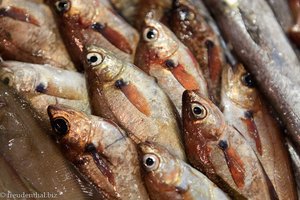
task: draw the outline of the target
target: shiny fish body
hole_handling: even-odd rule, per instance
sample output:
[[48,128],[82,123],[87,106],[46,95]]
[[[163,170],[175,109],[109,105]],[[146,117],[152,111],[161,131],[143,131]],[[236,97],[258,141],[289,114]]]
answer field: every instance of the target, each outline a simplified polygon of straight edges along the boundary
[[[208,96],[207,89],[207,85],[204,77],[195,58],[187,47],[182,44],[176,37],[166,26],[152,18],[152,16],[147,16],[145,19],[145,23],[142,32],[142,37],[138,47],[135,62],[136,65],[151,76],[155,77],[159,86],[163,89],[173,102],[179,114],[181,114],[182,101],[181,100],[182,94],[186,89],[191,90],[195,90],[199,89],[205,96]],[[153,38],[148,39],[151,34],[154,34]]]
[[180,132],[175,109],[166,94],[161,90],[152,77],[150,77],[134,65],[118,59],[109,52],[99,47],[92,46],[87,49],[86,54],[87,59],[85,69],[92,110],[95,115],[110,119],[119,124],[129,135],[133,139],[137,138],[138,140],[145,141],[147,140],[154,141],[164,146],[181,159],[185,159],[184,151],[180,138]]
[[223,115],[219,109],[210,101],[202,96],[198,92],[190,91],[185,91],[183,95],[183,121],[185,146],[188,158],[192,165],[201,171],[220,187],[227,192],[232,197],[236,199],[242,198],[257,199],[269,199],[273,198],[273,193],[272,183],[269,189],[268,181],[257,157],[247,142],[236,129],[226,123]]
[[[134,144],[117,125],[112,122],[95,116],[87,115],[69,108],[58,105],[51,105],[48,109],[50,119],[52,126],[58,137],[59,143],[60,143],[67,158],[77,166],[80,171],[103,193],[105,198],[109,199],[140,200],[149,199],[141,178],[137,152]],[[56,128],[57,119],[63,119],[68,126],[68,130],[62,134],[61,129]]]
[[206,21],[205,17],[197,7],[193,3],[188,0],[176,0],[171,11],[169,22],[169,26],[181,42],[189,48],[197,60],[202,70],[208,84],[208,90],[210,97],[217,105],[220,101],[220,95],[222,67],[224,63],[223,53],[221,49],[219,40],[217,35]]
[[[74,61],[78,65],[82,65],[81,61],[83,48],[87,45],[98,45],[114,52],[115,54],[128,61],[132,61],[134,57],[137,43],[139,39],[137,31],[133,28],[115,12],[109,2],[104,0],[47,0],[48,4],[51,6],[59,20],[60,28],[64,38],[68,45],[70,53]],[[66,6],[63,8],[58,7],[64,5]]]
[[[178,159],[168,152],[165,148],[153,143],[146,142],[138,145],[139,152],[141,163],[144,169],[143,172],[143,177],[149,193],[152,200],[182,200],[186,199],[193,200],[206,200],[229,199],[229,197],[220,189],[204,175],[183,161]],[[152,161],[149,164],[149,159]]]
[[251,75],[246,71],[242,65],[238,65],[233,68],[225,67],[222,76],[222,107],[224,116],[227,122],[237,128],[246,139],[260,160],[278,195],[279,199],[296,199],[296,194],[294,181],[288,153],[284,144],[280,129],[275,120],[270,114],[265,104],[254,85]]
[[7,0],[3,0],[0,4],[0,47],[0,51],[2,58],[7,60],[9,59],[40,64],[50,64],[63,69],[75,70],[73,63],[72,63],[65,46],[58,32],[57,27],[50,9],[46,6],[42,4],[29,1]]

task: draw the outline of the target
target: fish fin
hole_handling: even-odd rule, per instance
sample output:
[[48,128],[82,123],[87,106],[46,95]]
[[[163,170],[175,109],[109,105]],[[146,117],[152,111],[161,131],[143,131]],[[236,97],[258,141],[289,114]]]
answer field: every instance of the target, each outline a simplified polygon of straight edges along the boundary
[[129,83],[124,82],[124,80],[122,79],[120,79],[115,82],[115,86],[123,92],[123,93],[132,104],[141,112],[147,116],[150,116],[151,113],[149,104],[148,103],[146,99],[138,90],[136,86],[129,82]]
[[221,140],[218,145],[219,145],[219,149],[220,147],[224,153],[226,161],[227,164],[233,179],[238,188],[240,188],[244,187],[245,183],[245,171],[244,164],[241,158],[238,154],[235,149],[231,148],[225,140]]
[[93,24],[92,25],[92,29],[102,34],[109,42],[122,51],[128,54],[132,54],[133,52],[133,51],[130,45],[125,37],[117,31],[112,28],[106,24],[104,24],[104,25],[97,22]]
[[34,25],[36,26],[40,26],[40,25],[37,19],[33,16],[28,13],[23,9],[11,6],[7,6],[9,7],[1,8],[0,11],[0,16],[5,17],[9,17],[16,20],[29,23]]
[[261,156],[262,154],[262,146],[258,130],[251,111],[247,111],[246,113],[245,111],[245,118],[241,118],[242,122],[247,126],[248,133],[250,137],[254,140],[256,147],[256,149]]
[[207,40],[205,43],[207,48],[208,60],[208,66],[210,78],[211,79],[213,83],[217,82],[220,77],[222,69],[222,64],[220,58],[219,50],[211,40]]

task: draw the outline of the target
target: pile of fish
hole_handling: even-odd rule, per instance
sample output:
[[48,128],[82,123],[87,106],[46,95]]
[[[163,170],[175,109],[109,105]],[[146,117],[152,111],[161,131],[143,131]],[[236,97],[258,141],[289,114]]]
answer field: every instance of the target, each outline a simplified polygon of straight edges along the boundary
[[297,200],[300,186],[300,53],[300,0],[279,0],[275,2],[270,0],[151,0],[1,0],[0,5],[0,143],[0,192],[7,194],[52,192],[56,199],[158,200],[201,199],[264,199]]

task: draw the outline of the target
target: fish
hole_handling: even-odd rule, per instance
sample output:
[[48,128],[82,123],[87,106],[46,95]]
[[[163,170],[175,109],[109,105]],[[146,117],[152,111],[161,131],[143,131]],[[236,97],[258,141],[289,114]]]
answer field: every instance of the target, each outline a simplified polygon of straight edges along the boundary
[[47,0],[48,5],[50,5],[58,20],[60,29],[74,62],[79,69],[82,69],[82,64],[81,60],[85,58],[82,57],[84,46],[93,45],[98,45],[114,52],[115,54],[128,61],[132,61],[134,57],[137,43],[139,39],[139,33],[132,27],[114,11],[108,0]]
[[259,1],[255,0],[250,2],[242,0],[236,1],[228,1],[223,2],[212,0],[205,0],[206,5],[214,15],[226,41],[230,44],[239,61],[245,64],[245,68],[255,77],[256,82],[261,91],[273,107],[287,128],[287,134],[294,144],[298,152],[300,152],[300,86],[300,74],[299,61],[279,23],[275,19],[271,9],[265,1]]
[[289,4],[290,12],[287,13],[290,13],[292,15],[293,23],[288,31],[288,34],[291,40],[299,47],[300,45],[300,10],[300,1],[298,0],[289,0],[288,2]]
[[140,42],[137,48],[137,52],[134,64],[140,68],[149,75],[156,78],[158,84],[170,98],[174,104],[179,114],[181,115],[182,100],[181,102],[183,90],[195,90],[199,89],[205,96],[208,96],[206,81],[204,77],[197,61],[188,48],[178,40],[176,36],[164,25],[155,19],[149,14],[145,19],[145,23],[142,30],[142,34]]
[[286,138],[286,142],[288,151],[292,161],[292,165],[296,182],[297,184],[297,188],[298,198],[300,195],[300,157],[298,153],[296,151],[293,144],[292,144],[290,140]]
[[236,128],[226,123],[225,119],[219,108],[197,91],[186,90],[183,95],[183,135],[186,152],[188,159],[192,166],[199,170],[203,173],[222,189],[235,199],[274,199],[278,198],[273,186],[268,179],[254,151],[241,134]]
[[239,64],[231,68],[227,66],[223,68],[222,83],[222,104],[223,112],[226,122],[238,129],[241,134],[245,137],[261,162],[278,195],[279,199],[297,199],[296,196],[295,184],[288,153],[284,144],[283,133],[277,123],[268,110],[266,103],[262,98],[255,86],[255,82],[251,74],[247,72],[242,64]]
[[178,115],[172,103],[168,97],[156,83],[154,79],[148,75],[131,63],[119,59],[110,52],[102,48],[94,46],[89,46],[85,52],[85,71],[90,102],[92,110],[92,114],[112,120],[123,128],[131,139],[139,143],[139,141],[154,141],[166,147],[177,156],[182,159],[185,159],[185,156],[180,136],[180,125]]
[[[36,113],[30,107],[26,100],[19,96],[17,92],[0,82],[0,121],[1,125],[0,144],[0,155],[5,161],[9,169],[14,173],[16,177],[12,176],[8,177],[2,176],[0,183],[4,183],[1,188],[5,187],[11,192],[20,190],[21,194],[29,190],[31,194],[43,194],[43,192],[52,194],[56,199],[75,199],[73,200],[97,198],[99,196],[91,189],[77,175],[73,166],[68,163],[61,153],[53,140],[48,133],[48,130],[42,127],[39,120],[36,119]],[[1,168],[1,173],[4,172],[5,168]],[[11,181],[16,184],[11,185]]]
[[107,199],[124,199],[128,200],[149,199],[147,192],[143,184],[140,170],[138,157],[135,145],[126,135],[124,131],[111,121],[95,116],[89,115],[61,105],[50,105],[48,108],[48,113],[55,136],[56,135],[64,153],[68,160],[72,162],[87,179],[91,181]]
[[168,24],[170,28],[175,34],[181,42],[189,48],[195,57],[198,62],[200,67],[207,82],[208,90],[210,98],[214,103],[219,104],[220,102],[220,95],[222,67],[225,63],[225,62],[221,46],[217,35],[206,21],[205,17],[192,1],[184,0],[177,0],[173,2],[173,6],[170,12],[169,16]]
[[140,160],[143,171],[142,171],[144,180],[151,198],[153,200],[185,199],[196,200],[230,199],[226,193],[225,193],[219,188],[203,174],[192,167],[183,161],[173,156],[168,150],[161,146],[154,143],[147,142],[138,144]]
[[40,118],[49,125],[48,120],[47,109],[48,105],[58,103],[66,105],[87,113],[91,113],[91,110],[88,97],[84,75],[77,72],[59,69],[47,64],[43,65],[13,61],[4,61],[0,63],[0,81],[5,84],[13,88],[28,101],[34,110],[38,113]]
[[46,5],[31,1],[5,0],[0,2],[0,51],[1,57],[5,60],[15,60],[25,62],[29,62],[37,64],[50,64],[59,68],[71,70],[75,71],[76,70],[69,56],[66,48],[59,33],[53,16],[50,9]]

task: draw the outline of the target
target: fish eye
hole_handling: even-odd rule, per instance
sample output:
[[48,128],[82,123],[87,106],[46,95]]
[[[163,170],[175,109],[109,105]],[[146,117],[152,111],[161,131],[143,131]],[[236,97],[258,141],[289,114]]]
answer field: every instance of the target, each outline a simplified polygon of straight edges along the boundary
[[13,82],[12,79],[13,81],[13,76],[10,74],[4,74],[1,78],[1,82],[6,85],[11,86],[12,86]]
[[158,32],[155,28],[151,27],[149,27],[145,29],[143,33],[143,37],[145,41],[151,42],[157,40],[158,36]]
[[103,56],[100,54],[96,52],[90,52],[92,53],[88,53],[86,56],[86,58],[89,64],[93,66],[95,66],[101,64],[103,60]]
[[62,13],[68,11],[70,8],[70,2],[66,0],[60,0],[55,3],[55,4],[57,11],[61,12]]
[[246,72],[248,73],[243,74],[241,78],[241,80],[243,84],[244,85],[250,88],[251,88],[255,87],[255,83],[253,77],[250,73]]
[[198,119],[204,119],[207,115],[207,111],[205,107],[200,104],[196,103],[194,103],[191,105],[191,109],[194,116]]
[[156,155],[152,154],[145,154],[143,157],[143,164],[146,170],[148,171],[152,171],[157,169],[159,165],[159,159]]
[[55,118],[51,123],[51,125],[53,129],[59,136],[63,136],[67,134],[69,131],[69,122],[64,118],[58,117],[60,118]]

